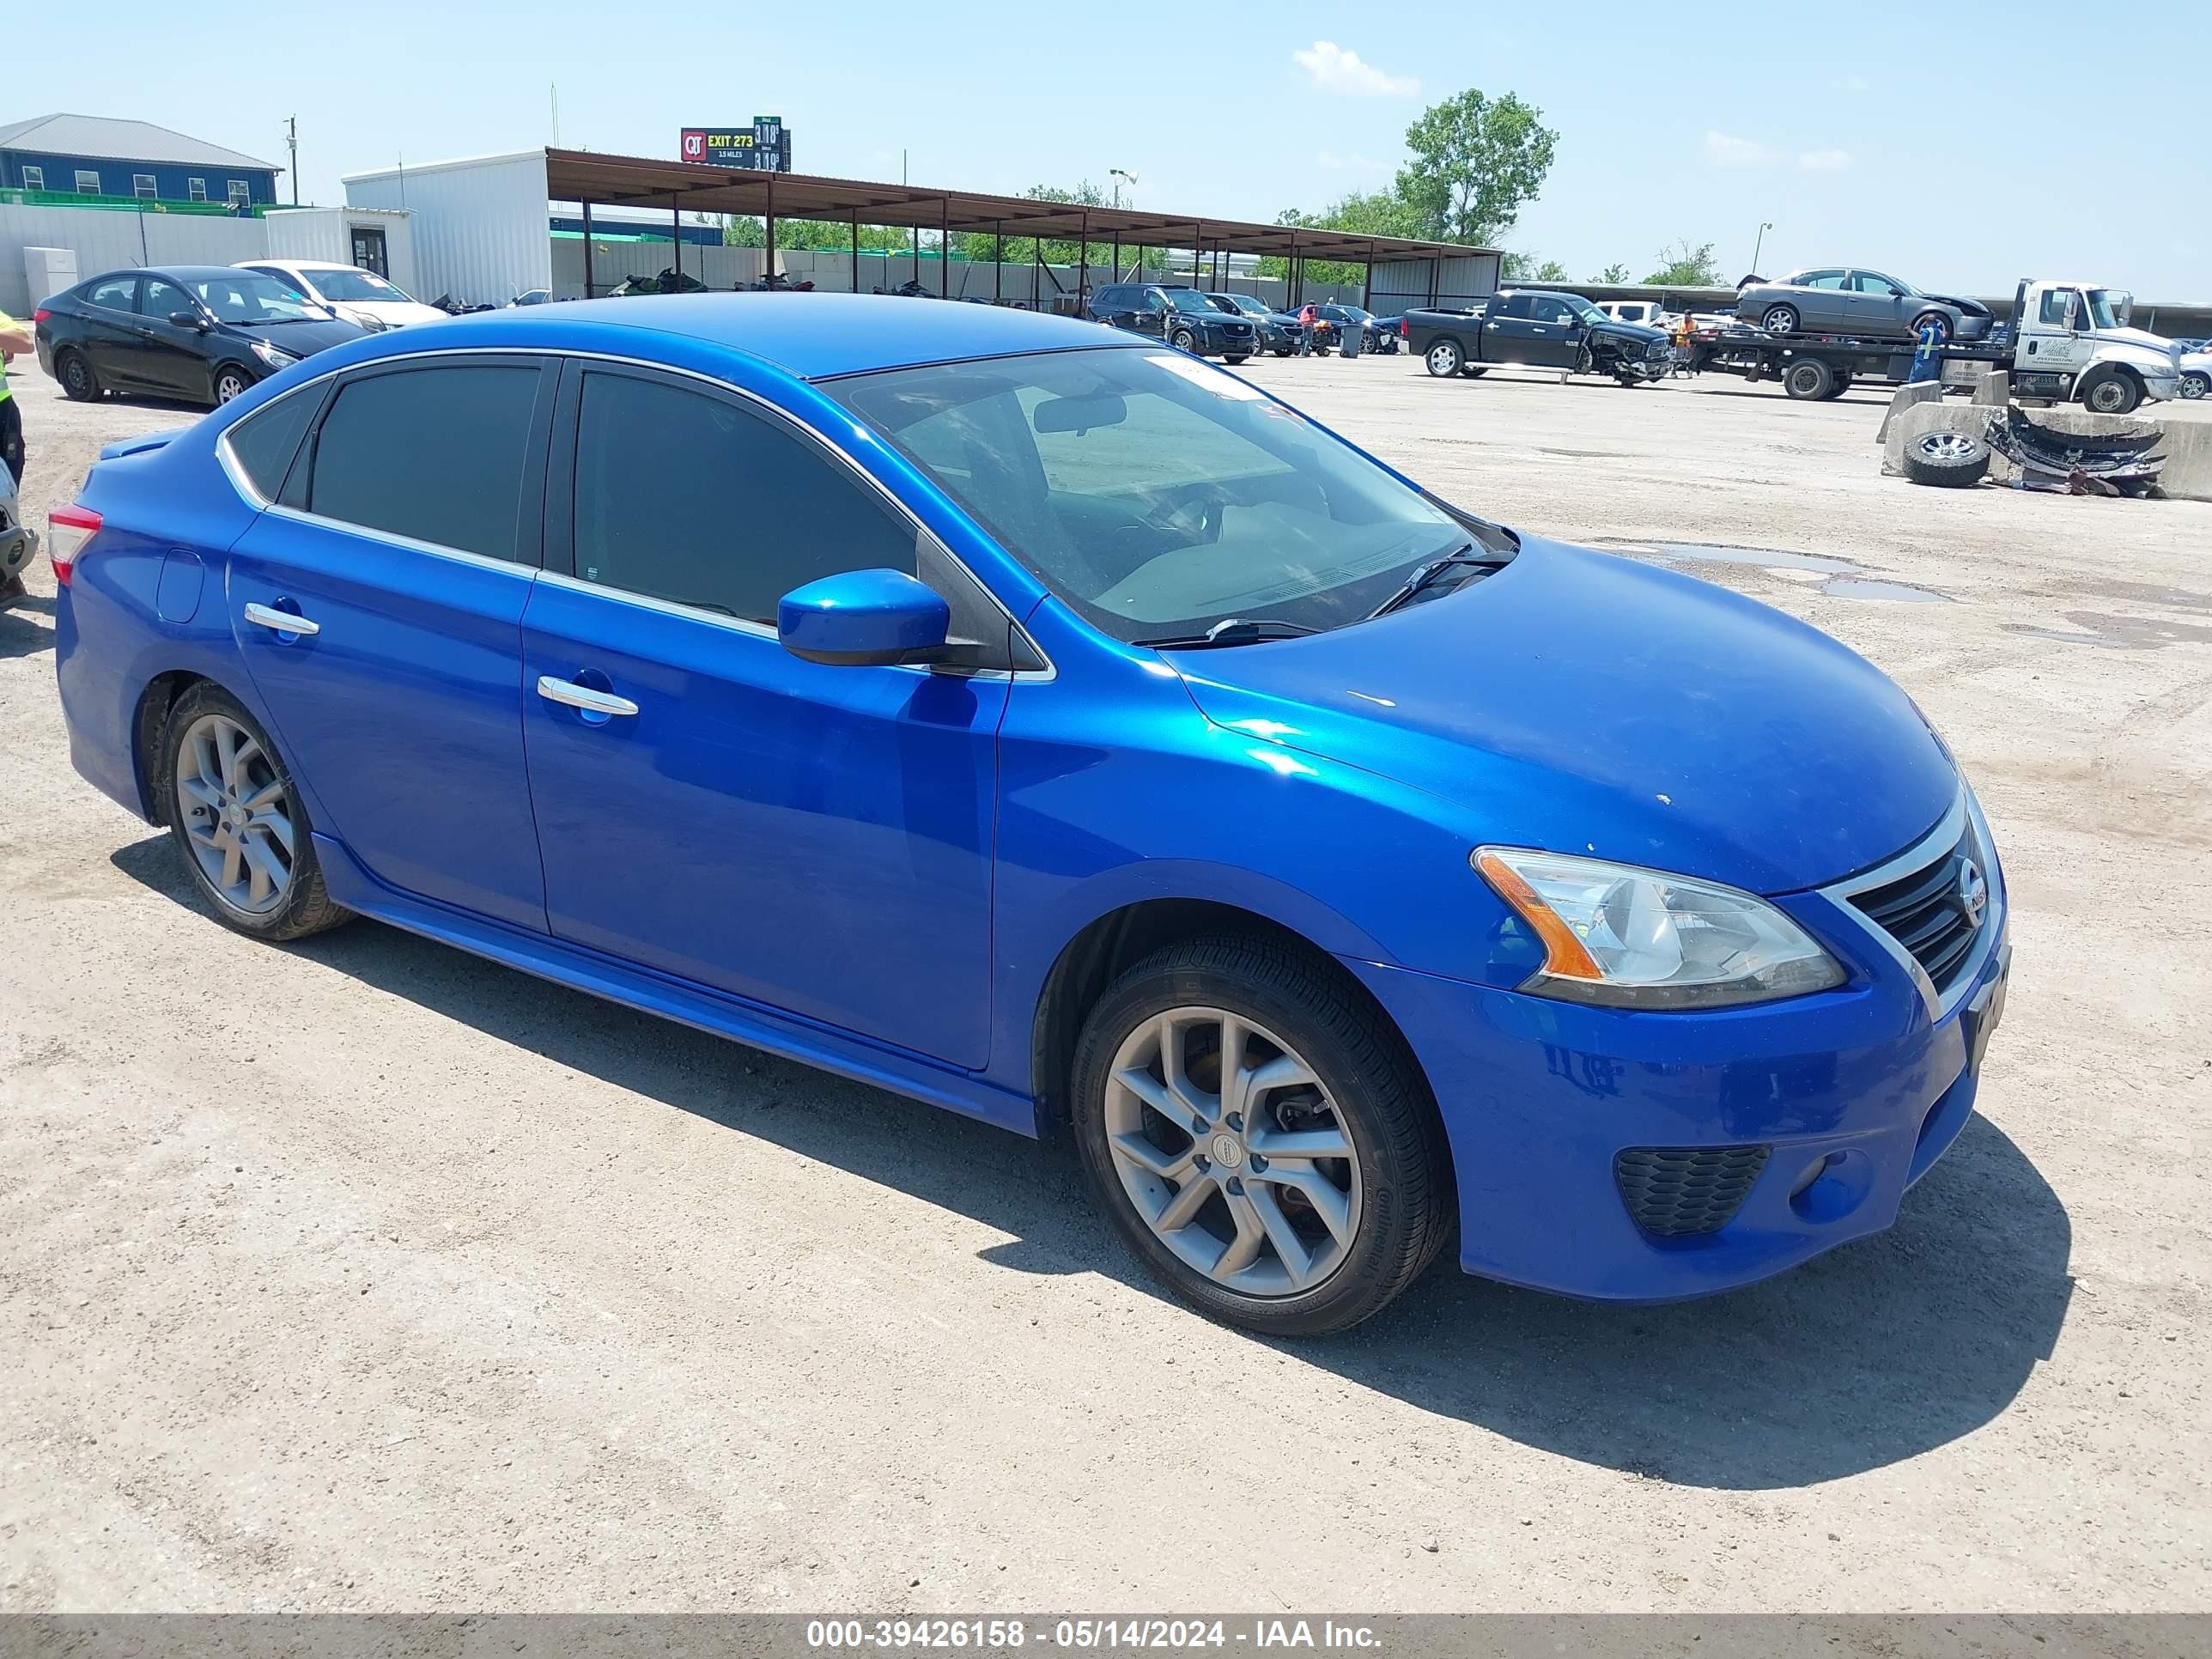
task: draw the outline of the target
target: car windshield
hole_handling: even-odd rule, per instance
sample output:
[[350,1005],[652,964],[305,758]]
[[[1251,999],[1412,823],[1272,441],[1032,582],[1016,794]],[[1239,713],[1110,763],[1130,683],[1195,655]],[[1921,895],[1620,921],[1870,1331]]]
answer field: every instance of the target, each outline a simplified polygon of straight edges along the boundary
[[1560,296],[1573,313],[1585,323],[1610,320],[1594,303],[1581,296],[1570,294]]
[[1331,307],[1333,313],[1343,319],[1364,322],[1372,319],[1372,314],[1358,307],[1346,305]]
[[221,322],[231,324],[266,324],[329,319],[330,313],[277,279],[261,274],[240,270],[190,279],[185,284],[205,303]]
[[2097,329],[2112,329],[2121,326],[2109,292],[2100,289],[2083,289],[2083,297],[2087,307],[2092,326]]
[[1468,544],[1471,531],[1376,464],[1235,376],[1182,355],[1139,348],[1076,350],[878,372],[826,383],[825,389],[948,492],[1052,591],[1103,632],[1127,641],[1201,634],[1227,618],[1264,619],[1320,631],[1362,620],[1421,565]]
[[1246,314],[1265,314],[1267,308],[1252,296],[1231,294],[1208,296],[1224,307]]
[[357,269],[318,270],[309,273],[309,279],[325,299],[343,301],[410,302],[411,298],[388,281],[369,271]]
[[1201,294],[1194,290],[1166,290],[1166,296],[1171,307],[1177,311],[1188,313],[1213,313],[1217,308]]

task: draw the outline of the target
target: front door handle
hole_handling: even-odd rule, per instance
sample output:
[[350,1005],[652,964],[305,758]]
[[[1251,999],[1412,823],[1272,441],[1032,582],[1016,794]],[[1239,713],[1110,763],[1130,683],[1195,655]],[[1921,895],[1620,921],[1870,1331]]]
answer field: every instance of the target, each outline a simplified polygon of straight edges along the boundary
[[602,716],[635,716],[639,712],[638,705],[630,700],[552,676],[540,676],[537,683],[538,694],[544,699]]
[[297,614],[255,603],[247,603],[243,609],[243,616],[246,621],[280,632],[296,635],[311,636],[319,633],[319,624]]

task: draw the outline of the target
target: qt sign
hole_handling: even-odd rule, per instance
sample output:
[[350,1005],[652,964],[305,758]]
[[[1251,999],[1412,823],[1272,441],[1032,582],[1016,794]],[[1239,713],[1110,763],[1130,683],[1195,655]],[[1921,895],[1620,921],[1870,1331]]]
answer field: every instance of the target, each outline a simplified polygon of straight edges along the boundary
[[753,170],[790,172],[790,135],[779,117],[756,117],[749,126],[686,126],[680,131],[679,155],[684,161]]

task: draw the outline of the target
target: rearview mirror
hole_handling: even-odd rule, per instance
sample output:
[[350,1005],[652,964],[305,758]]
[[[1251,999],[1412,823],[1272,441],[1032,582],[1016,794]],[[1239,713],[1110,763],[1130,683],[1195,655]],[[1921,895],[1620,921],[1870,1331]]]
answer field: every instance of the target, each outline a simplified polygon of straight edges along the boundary
[[805,660],[836,665],[879,665],[927,663],[939,659],[945,652],[950,624],[949,605],[942,597],[913,577],[885,568],[842,573],[811,582],[786,594],[778,603],[778,638],[787,651]]
[[1037,404],[1031,414],[1033,429],[1039,434],[1084,433],[1093,428],[1121,423],[1127,416],[1125,399],[1118,394],[1101,393],[1087,396],[1073,396],[1049,398]]
[[204,318],[194,312],[178,310],[169,313],[168,320],[173,325],[204,331],[207,326]]

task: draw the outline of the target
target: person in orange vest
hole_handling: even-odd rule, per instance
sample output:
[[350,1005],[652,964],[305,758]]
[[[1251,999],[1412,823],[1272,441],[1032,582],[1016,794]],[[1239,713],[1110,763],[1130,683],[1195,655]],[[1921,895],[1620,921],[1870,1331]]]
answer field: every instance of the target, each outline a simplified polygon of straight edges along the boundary
[[1317,330],[1320,319],[1317,307],[1311,301],[1303,306],[1297,313],[1300,341],[1299,356],[1310,356],[1314,354]]

